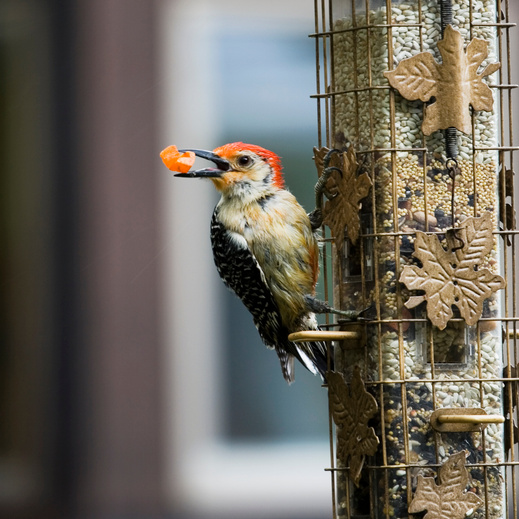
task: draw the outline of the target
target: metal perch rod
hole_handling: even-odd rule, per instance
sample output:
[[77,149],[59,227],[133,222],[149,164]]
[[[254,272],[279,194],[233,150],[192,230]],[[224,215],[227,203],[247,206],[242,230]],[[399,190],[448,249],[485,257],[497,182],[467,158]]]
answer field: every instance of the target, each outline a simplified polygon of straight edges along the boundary
[[350,331],[302,331],[291,333],[288,337],[288,339],[293,342],[302,342],[318,340],[323,341],[350,340],[358,340],[361,336],[360,332]]
[[475,424],[479,424],[500,423],[504,423],[505,419],[502,415],[456,415],[442,414],[437,417],[438,422],[443,423],[452,423]]

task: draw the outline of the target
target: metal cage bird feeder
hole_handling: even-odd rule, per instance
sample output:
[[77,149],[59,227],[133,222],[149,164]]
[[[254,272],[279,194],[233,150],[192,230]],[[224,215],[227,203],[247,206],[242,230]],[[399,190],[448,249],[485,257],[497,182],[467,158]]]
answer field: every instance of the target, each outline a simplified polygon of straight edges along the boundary
[[519,431],[517,425],[519,347],[516,267],[517,247],[513,187],[514,153],[518,148],[513,144],[511,63],[509,6],[507,0],[315,0],[315,29],[319,146],[314,153],[325,202],[323,207],[326,261],[332,265],[334,306],[344,309],[367,309],[364,319],[352,325],[338,321],[334,329],[351,334],[334,343],[335,367],[327,376],[330,410],[334,518],[407,518],[427,512],[427,519],[519,518]]

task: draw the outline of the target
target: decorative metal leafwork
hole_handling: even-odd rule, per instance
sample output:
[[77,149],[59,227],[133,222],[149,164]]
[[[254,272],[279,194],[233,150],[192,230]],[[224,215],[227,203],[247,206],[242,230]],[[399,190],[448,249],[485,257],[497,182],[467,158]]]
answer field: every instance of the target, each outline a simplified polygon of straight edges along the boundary
[[328,200],[325,204],[323,210],[323,221],[330,229],[335,239],[335,243],[338,250],[342,249],[345,230],[351,242],[356,243],[360,230],[360,220],[359,215],[360,201],[368,195],[372,182],[367,172],[357,176],[358,166],[356,155],[353,145],[350,145],[345,153],[337,150],[330,150],[325,147],[319,149],[314,147],[314,158],[320,179],[324,175],[328,176],[325,185]]
[[366,455],[374,455],[378,447],[379,441],[373,428],[368,426],[368,421],[377,413],[378,405],[374,397],[366,390],[360,374],[360,369],[357,365],[354,370],[352,381],[349,388],[341,374],[332,371],[328,372],[326,377],[328,386],[332,416],[337,429],[337,458],[347,463],[349,459],[349,478],[358,486],[364,461]]
[[453,315],[452,305],[456,305],[467,324],[474,325],[481,316],[484,302],[492,293],[504,287],[505,283],[502,277],[480,266],[493,247],[492,226],[491,213],[486,213],[481,217],[468,218],[461,227],[446,233],[447,251],[442,245],[436,235],[417,231],[413,255],[422,262],[422,267],[406,265],[399,279],[411,290],[423,290],[426,294],[410,297],[404,306],[412,308],[427,300],[427,314],[432,323],[443,330]]
[[482,79],[499,69],[501,63],[490,63],[478,75],[478,70],[481,64],[488,56],[488,44],[484,39],[473,38],[465,50],[461,33],[448,24],[443,39],[438,42],[438,48],[442,57],[442,64],[438,63],[430,52],[423,52],[412,57],[402,60],[395,69],[384,73],[392,87],[398,90],[403,97],[409,100],[420,100],[427,103],[433,96],[435,101],[427,106],[422,127],[423,134],[428,135],[437,130],[454,127],[468,135],[472,132],[471,116],[469,108],[469,103],[476,111],[491,111],[493,104],[492,91]]
[[438,471],[438,485],[433,477],[418,476],[417,488],[413,499],[409,507],[409,513],[416,514],[427,510],[423,519],[464,519],[483,504],[482,500],[473,492],[465,491],[470,479],[465,467],[466,451],[451,455]]

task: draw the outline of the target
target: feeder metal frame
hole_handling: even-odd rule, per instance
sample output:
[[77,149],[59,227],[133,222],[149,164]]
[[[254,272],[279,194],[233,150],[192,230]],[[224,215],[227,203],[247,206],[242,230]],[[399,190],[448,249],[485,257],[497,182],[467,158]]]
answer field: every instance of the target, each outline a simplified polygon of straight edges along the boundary
[[[435,458],[424,465],[422,460],[416,460],[410,445],[408,399],[413,397],[411,389],[419,384],[430,385],[433,404],[437,405],[438,393],[445,383],[443,364],[437,361],[435,332],[425,316],[404,314],[404,286],[396,285],[396,309],[391,315],[384,314],[379,303],[384,282],[380,274],[381,241],[393,240],[395,252],[395,273],[401,273],[403,267],[399,253],[403,239],[415,233],[394,228],[399,219],[397,158],[406,153],[422,156],[422,184],[427,185],[426,155],[431,154],[429,143],[423,135],[411,146],[402,145],[395,135],[398,95],[387,83],[374,76],[374,64],[371,50],[361,56],[362,49],[354,44],[350,61],[365,67],[365,75],[361,79],[357,66],[352,68],[347,89],[337,78],[338,38],[363,36],[365,48],[371,49],[376,35],[385,30],[389,70],[393,69],[394,35],[403,29],[417,31],[419,52],[424,50],[424,10],[432,1],[410,0],[416,7],[418,23],[405,23],[392,19],[383,23],[369,19],[373,0],[345,0],[352,23],[351,27],[337,27],[335,10],[337,2],[329,0],[314,0],[315,23],[314,34],[316,57],[316,98],[319,148],[345,148],[353,143],[360,163],[363,157],[367,158],[373,183],[380,181],[380,171],[375,160],[382,152],[388,156],[388,179],[393,202],[391,213],[392,230],[378,223],[376,188],[372,189],[364,205],[371,208],[371,228],[363,226],[357,252],[360,258],[360,279],[356,286],[358,308],[364,308],[375,300],[376,312],[361,332],[350,330],[344,322],[337,335],[330,335],[327,339],[338,341],[335,346],[337,368],[349,382],[354,365],[348,365],[346,358],[365,366],[379,366],[375,373],[363,373],[364,384],[379,403],[377,431],[381,443],[377,456],[367,458],[363,469],[367,474],[369,506],[360,516],[356,510],[356,492],[345,476],[349,467],[338,464],[335,451],[335,426],[330,412],[330,464],[333,518],[390,518],[392,502],[390,481],[394,474],[404,471],[406,484],[404,495],[410,505],[416,485],[415,476],[425,470],[439,470],[449,460],[444,453],[442,431],[433,432]],[[467,459],[467,470],[481,470],[483,478],[478,490],[484,504],[473,516],[488,519],[498,517],[519,518],[519,434],[517,408],[519,400],[519,319],[517,303],[518,284],[516,258],[519,243],[516,238],[514,193],[507,172],[514,172],[514,152],[519,149],[514,143],[512,120],[512,94],[518,85],[512,82],[510,31],[516,24],[510,21],[508,0],[496,0],[495,9],[501,16],[492,22],[474,22],[473,0],[469,0],[470,22],[465,41],[470,41],[485,28],[495,31],[495,54],[502,65],[490,87],[494,93],[495,104],[497,144],[480,145],[475,116],[472,112],[472,155],[469,159],[472,173],[472,193],[478,193],[478,164],[474,158],[479,154],[496,154],[496,172],[502,172],[495,181],[500,211],[494,217],[501,225],[492,232],[494,240],[499,243],[501,270],[506,283],[497,315],[483,315],[474,327],[474,357],[463,362],[473,363],[475,374],[469,382],[478,391],[480,408],[436,408],[429,427],[452,431],[453,427],[477,429],[482,447],[481,459]],[[344,304],[352,299],[346,294],[345,282],[336,275],[343,272],[343,251],[334,249],[334,238],[325,227],[323,231],[323,267],[325,298],[329,299],[327,279],[332,265],[334,273],[334,306],[349,310]],[[427,348],[425,355],[426,375],[418,380],[408,376],[405,364],[404,333],[409,327],[422,328]],[[487,376],[482,367],[481,334],[496,325],[501,330],[504,367],[501,375]],[[400,392],[405,463],[393,463],[388,424],[392,411],[388,398],[389,386],[401,388]],[[366,110],[369,124],[363,129],[357,117],[350,134],[357,138],[346,141],[337,135],[339,105],[347,97],[353,113]],[[398,339],[398,355],[397,377],[389,381],[383,374],[384,358],[381,338],[383,331],[392,328]],[[389,136],[385,146],[376,145],[375,137],[381,123],[373,112],[374,100],[380,94],[389,98]],[[505,457],[498,462],[487,454],[488,435],[485,428],[503,422],[506,439]],[[501,384],[504,390],[503,415],[487,414],[483,409],[486,384]],[[490,496],[496,483],[489,478],[496,468],[504,481],[503,495],[504,509],[499,513],[492,509]],[[434,228],[428,214],[430,192],[424,188],[424,232],[441,237],[446,231]],[[450,375],[447,380],[453,386],[467,383],[467,377]],[[367,279],[366,254],[371,254],[371,280]],[[387,13],[402,2],[384,0]],[[464,320],[455,316],[448,325],[463,327]],[[479,215],[478,201],[474,195],[473,217]],[[356,344],[351,348],[347,346],[350,335],[355,337]],[[371,252],[365,247],[369,241],[374,245]],[[373,340],[370,352],[365,340]],[[325,328],[333,328],[327,317]],[[384,505],[380,508],[375,499],[381,499]],[[380,484],[383,488],[383,495],[376,489]],[[457,150],[446,155],[456,157]]]

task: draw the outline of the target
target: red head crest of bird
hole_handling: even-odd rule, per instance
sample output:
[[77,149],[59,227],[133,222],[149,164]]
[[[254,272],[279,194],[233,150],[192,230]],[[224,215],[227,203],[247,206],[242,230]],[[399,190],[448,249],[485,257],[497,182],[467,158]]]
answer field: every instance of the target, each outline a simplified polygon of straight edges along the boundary
[[272,187],[282,189],[284,184],[280,159],[276,154],[259,146],[240,142],[234,142],[222,146],[210,151],[196,149],[178,150],[182,152],[190,151],[199,157],[212,161],[216,167],[207,168],[176,174],[180,177],[190,177],[211,178],[217,190],[224,194],[237,194],[251,190],[261,190]]

